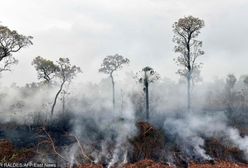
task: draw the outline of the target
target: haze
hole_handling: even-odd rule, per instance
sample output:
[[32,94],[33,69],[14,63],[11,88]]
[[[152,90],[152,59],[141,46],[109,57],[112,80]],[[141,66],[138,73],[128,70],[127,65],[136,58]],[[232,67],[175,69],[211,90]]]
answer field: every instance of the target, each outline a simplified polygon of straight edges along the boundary
[[174,45],[172,41],[172,24],[181,17],[190,15],[203,19],[206,26],[202,29],[199,39],[203,41],[203,48],[206,54],[197,61],[204,63],[201,74],[204,81],[210,81],[217,77],[224,77],[229,73],[233,73],[238,76],[247,74],[248,51],[246,34],[248,29],[248,23],[245,21],[248,17],[248,1],[244,0],[207,0],[209,1],[198,0],[100,0],[1,0],[0,13],[0,18],[1,24],[16,30],[20,33],[26,35],[30,35],[34,37],[34,45],[24,49],[14,55],[19,60],[19,64],[12,67],[12,72],[4,72],[1,76],[1,85],[8,85],[14,83],[21,85],[31,82],[37,81],[36,73],[31,64],[32,60],[37,56],[41,56],[52,60],[56,60],[60,57],[69,57],[73,64],[80,66],[84,73],[78,77],[77,81],[84,82],[91,81],[96,82],[106,76],[98,72],[102,60],[105,56],[118,53],[130,59],[130,66],[124,69],[124,71],[138,71],[143,67],[147,65],[151,66],[160,73],[162,77],[166,77],[176,80],[178,79],[177,68],[173,60],[177,55],[173,50]]

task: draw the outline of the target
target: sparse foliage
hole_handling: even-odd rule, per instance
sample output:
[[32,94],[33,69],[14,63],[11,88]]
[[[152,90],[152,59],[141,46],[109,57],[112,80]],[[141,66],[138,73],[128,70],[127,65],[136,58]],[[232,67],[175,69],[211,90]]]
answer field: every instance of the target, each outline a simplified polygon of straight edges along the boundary
[[1,62],[0,68],[0,72],[5,71],[10,71],[10,66],[17,63],[17,59],[13,57],[12,53],[13,53],[17,52],[24,47],[31,45],[32,45],[32,41],[31,41],[33,37],[31,36],[26,36],[16,33],[18,32],[14,30],[10,30],[8,27],[0,25],[0,64]]
[[69,82],[75,77],[77,73],[81,72],[81,71],[80,67],[78,67],[75,65],[71,65],[69,58],[59,58],[59,60],[57,62],[59,68],[57,72],[56,70],[56,77],[57,77],[63,81],[68,82]]
[[147,66],[142,69],[143,74],[142,72],[143,75],[140,77],[139,78],[139,82],[144,84],[145,83],[152,83],[159,79],[160,77],[160,75],[152,68],[148,66]]
[[188,111],[192,110],[191,109],[191,85],[192,75],[195,71],[199,73],[200,66],[201,68],[201,63],[197,63],[196,61],[198,57],[204,54],[204,51],[201,49],[202,45],[202,41],[197,40],[198,35],[200,34],[200,29],[205,26],[204,25],[204,21],[198,18],[196,18],[192,16],[188,16],[188,17],[181,18],[176,22],[173,25],[173,31],[174,33],[173,42],[176,43],[175,50],[175,52],[181,54],[175,59],[174,59],[177,64],[177,65],[181,67],[178,71],[178,75],[179,74],[186,77],[187,79],[188,86],[187,90],[188,96]]
[[99,72],[102,72],[108,74],[113,74],[113,72],[117,70],[122,68],[124,64],[128,64],[130,62],[128,58],[124,58],[124,57],[118,54],[114,54],[116,55],[111,55],[104,58],[103,63],[101,65],[101,69],[100,67]]
[[159,74],[155,71],[154,70],[154,69],[148,66],[147,66],[142,69],[142,72],[138,73],[137,74],[137,75],[139,82],[143,84],[144,86],[144,90],[146,97],[146,119],[148,122],[149,118],[149,84],[154,82],[160,78]]
[[73,78],[79,73],[81,72],[81,69],[75,65],[71,65],[69,58],[59,58],[58,62],[57,60],[58,71],[56,71],[56,77],[59,78],[60,83],[60,87],[58,91],[55,96],[53,104],[51,110],[51,116],[53,116],[54,110],[58,97],[63,89],[66,82],[70,83]]
[[55,65],[53,61],[49,60],[46,59],[41,57],[42,56],[37,56],[39,57],[34,58],[32,64],[35,68],[38,74],[38,79],[44,79],[46,83],[50,83],[50,81],[54,78],[56,73],[59,69],[58,65]]
[[99,71],[100,72],[107,74],[110,76],[112,84],[113,101],[113,109],[115,109],[115,83],[114,79],[113,74],[116,70],[121,69],[123,66],[124,65],[129,63],[130,62],[128,58],[124,58],[124,57],[118,54],[114,54],[116,55],[111,55],[104,58],[100,68]]

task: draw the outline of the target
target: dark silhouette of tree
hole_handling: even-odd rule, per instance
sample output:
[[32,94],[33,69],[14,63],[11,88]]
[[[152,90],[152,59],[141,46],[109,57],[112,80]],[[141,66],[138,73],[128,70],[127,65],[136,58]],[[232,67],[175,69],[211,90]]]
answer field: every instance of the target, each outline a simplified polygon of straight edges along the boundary
[[236,121],[235,112],[238,112],[235,109],[235,104],[237,97],[237,92],[234,91],[234,87],[237,81],[237,78],[232,74],[228,74],[226,78],[225,86],[224,90],[225,88],[225,98],[224,102],[225,100],[226,110],[226,116],[227,114],[228,118],[232,118],[232,121],[230,122],[235,123]]
[[226,100],[228,105],[231,106],[234,95],[233,94],[233,89],[237,81],[237,77],[236,79],[235,75],[231,74],[228,74],[226,78],[225,88],[226,92]]
[[34,58],[32,62],[32,66],[33,64],[38,74],[38,79],[44,79],[47,84],[49,84],[53,78],[54,78],[57,71],[59,71],[59,69],[58,65],[55,65],[53,61],[45,59],[40,56],[39,56],[35,58]]
[[244,98],[244,105],[247,106],[247,102],[248,90],[248,76],[245,76],[243,80],[243,82],[245,86],[243,90]]
[[245,76],[244,80],[243,81],[247,88],[248,88],[248,76]]
[[18,62],[17,59],[12,56],[13,53],[17,52],[24,47],[31,45],[32,45],[32,41],[30,40],[34,37],[30,36],[26,36],[16,33],[18,32],[14,30],[10,30],[8,27],[0,25],[0,67],[0,72],[5,71],[10,71],[10,66],[17,63]]
[[234,88],[236,81],[237,83],[237,77],[236,79],[235,75],[231,74],[228,74],[226,78],[226,88],[230,91]]
[[226,78],[225,87],[226,96],[225,94],[226,100],[226,102],[228,106],[231,106],[233,98],[233,89],[237,81],[237,78],[232,74],[228,74]]
[[160,78],[159,74],[155,71],[154,70],[154,69],[148,66],[144,67],[140,73],[137,73],[137,75],[139,82],[143,84],[144,86],[145,97],[146,107],[146,121],[149,121],[149,84],[154,82]]
[[201,66],[201,63],[197,63],[196,61],[198,57],[204,54],[204,51],[201,50],[202,45],[202,41],[197,40],[197,38],[200,32],[200,30],[204,25],[204,21],[198,18],[196,18],[192,16],[188,16],[188,17],[181,18],[176,22],[173,25],[173,30],[174,34],[173,41],[174,42],[176,43],[175,48],[175,52],[181,54],[175,59],[174,59],[178,65],[182,67],[178,70],[178,74],[182,75],[182,76],[186,77],[187,81],[187,107],[188,111],[191,111],[191,89],[192,75],[193,73],[198,71],[198,74]]
[[62,90],[61,92],[61,96],[60,100],[62,101],[62,114],[65,115],[66,108],[65,107],[66,101],[65,103],[66,99],[66,96],[69,94],[71,93],[69,93],[65,90]]
[[130,62],[128,58],[124,58],[124,57],[118,54],[114,54],[116,55],[111,55],[104,58],[100,68],[99,71],[109,75],[111,79],[112,85],[112,90],[113,106],[113,110],[115,110],[115,83],[113,75],[113,73],[117,70],[122,68],[124,64],[128,64]]
[[51,110],[51,116],[53,116],[54,110],[58,97],[63,89],[66,82],[70,83],[72,79],[81,71],[80,67],[74,66],[76,65],[71,65],[69,58],[59,58],[59,60],[57,62],[59,68],[57,72],[56,70],[56,77],[59,78],[60,84],[59,90],[57,92],[54,99]]
[[248,76],[245,76],[243,80],[243,82],[245,86],[244,91],[245,89],[245,98],[248,94],[247,95],[248,91]]

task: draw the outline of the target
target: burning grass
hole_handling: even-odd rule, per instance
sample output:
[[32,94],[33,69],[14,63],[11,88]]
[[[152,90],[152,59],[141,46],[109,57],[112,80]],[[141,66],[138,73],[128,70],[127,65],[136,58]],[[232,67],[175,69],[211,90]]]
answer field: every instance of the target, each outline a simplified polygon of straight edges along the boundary
[[[209,156],[213,158],[213,161],[205,160],[198,161],[200,160],[190,158],[186,155],[183,152],[177,144],[166,137],[167,136],[165,132],[147,122],[136,122],[137,131],[136,135],[128,139],[128,141],[130,148],[127,152],[127,162],[117,162],[108,168],[122,167],[125,168],[174,168],[175,166],[185,168],[206,168],[210,167],[217,168],[248,168],[247,163],[241,150],[234,146],[228,146],[219,139],[215,138],[205,138],[205,143],[204,148]],[[92,141],[92,145],[96,145],[95,149],[89,150],[87,145],[78,137],[71,134],[70,129],[63,129],[63,127],[49,126],[46,129],[42,127],[41,128],[33,127],[28,128],[13,125],[13,124],[0,127],[0,131],[4,132],[18,132],[25,135],[34,135],[32,136],[16,136],[21,139],[14,138],[12,143],[10,134],[2,133],[2,139],[7,134],[8,140],[0,140],[0,162],[24,162],[33,161],[34,158],[50,159],[62,165],[75,165],[74,168],[103,168],[107,167],[109,162],[113,156],[102,155],[103,159],[100,159],[95,165],[95,159],[92,153],[98,149],[97,145],[99,143],[96,137],[96,141]],[[71,163],[71,161],[64,149],[67,148],[69,152],[73,145],[76,146],[76,151],[74,157],[75,162]],[[110,144],[106,144],[107,150],[110,154],[115,150],[114,141],[110,141]],[[30,139],[20,144],[23,139]],[[106,140],[101,137],[100,141]],[[33,137],[33,143],[30,145],[32,139]]]
[[161,149],[164,149],[165,143],[163,132],[158,130],[155,128],[150,124],[146,122],[138,122],[137,125],[139,131],[137,136],[130,140],[131,145],[132,143],[133,149],[133,156],[132,160],[135,161],[137,161],[145,159],[154,159],[159,160],[159,159],[161,155]]
[[210,138],[205,140],[205,147],[207,154],[211,156],[212,158],[216,159],[229,161],[236,162],[240,162],[245,163],[246,161],[244,157],[244,153],[238,148],[233,146],[228,146],[224,144],[222,144],[220,140],[216,138]]

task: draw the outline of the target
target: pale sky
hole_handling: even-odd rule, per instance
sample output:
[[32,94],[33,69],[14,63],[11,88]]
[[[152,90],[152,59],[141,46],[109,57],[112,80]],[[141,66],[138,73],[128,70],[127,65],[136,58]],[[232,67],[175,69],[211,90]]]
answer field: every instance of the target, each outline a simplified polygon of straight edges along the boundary
[[147,65],[151,66],[156,70],[164,77],[168,77],[176,80],[179,76],[174,73],[178,70],[173,60],[177,55],[173,50],[174,45],[172,41],[172,24],[181,17],[192,15],[200,18],[205,21],[205,26],[202,30],[199,39],[203,41],[203,48],[206,54],[197,61],[204,63],[202,70],[202,76],[204,81],[210,81],[217,76],[222,77],[229,73],[233,73],[238,76],[242,74],[248,74],[248,45],[247,39],[248,24],[247,20],[248,16],[248,0],[0,0],[0,18],[1,24],[16,30],[20,33],[26,35],[30,35],[34,37],[33,46],[21,50],[21,52],[14,54],[19,61],[19,64],[12,67],[12,72],[4,72],[0,80],[3,86],[15,82],[21,85],[37,80],[36,73],[31,64],[34,57],[41,56],[54,61],[60,57],[69,57],[73,64],[80,66],[84,73],[80,76],[78,80],[98,82],[105,75],[97,73],[102,60],[105,56],[118,53],[130,59],[130,66],[123,69],[124,71],[131,70],[135,72]]

